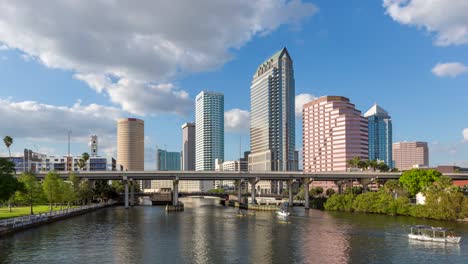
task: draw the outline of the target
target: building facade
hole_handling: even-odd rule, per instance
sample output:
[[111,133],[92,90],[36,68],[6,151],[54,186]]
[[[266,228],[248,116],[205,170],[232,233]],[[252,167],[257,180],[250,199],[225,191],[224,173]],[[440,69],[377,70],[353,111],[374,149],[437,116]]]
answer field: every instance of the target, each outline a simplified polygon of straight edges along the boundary
[[90,149],[91,151],[90,155],[91,157],[95,157],[98,156],[98,139],[97,135],[93,135],[91,136],[90,145]]
[[117,163],[123,166],[124,170],[131,171],[144,171],[144,121],[140,119],[132,118],[124,118],[117,121]]
[[283,48],[268,59],[258,67],[253,77],[250,93],[250,104],[251,108],[250,127],[250,137],[251,153],[249,156],[249,171],[293,171],[297,170],[297,157],[295,157],[295,84],[294,76],[293,62],[286,48]]
[[391,168],[393,168],[392,141],[392,121],[390,116],[387,111],[376,104],[368,110],[363,116],[367,118],[368,124],[368,138],[369,154],[368,159],[382,161],[386,164]]
[[394,167],[401,171],[410,170],[415,167],[420,168],[427,168],[429,165],[429,153],[428,146],[427,142],[398,142],[392,144],[393,157],[393,161]]
[[182,125],[182,156],[181,160],[182,164],[182,170],[185,171],[194,171],[195,169],[195,123],[186,123]]
[[[250,92],[250,108],[251,112],[250,119],[250,154],[248,158],[248,171],[294,171],[298,170],[298,156],[295,150],[295,84],[293,62],[287,49],[283,48],[257,67],[253,77]],[[273,182],[261,181],[257,184],[257,191],[261,193],[281,193],[284,186],[283,182],[271,181]]]
[[[181,171],[181,152],[171,152],[157,148],[156,149],[156,170],[161,171]],[[151,188],[150,186],[151,191],[159,191],[162,189],[173,189],[173,182],[170,180],[152,180],[151,183]]]
[[[368,155],[368,128],[367,119],[361,116],[361,112],[355,108],[354,104],[350,103],[349,98],[338,96],[324,96],[308,103],[303,106],[303,171],[308,172],[344,172],[349,170],[348,161],[357,156],[363,159],[367,159]],[[334,182],[314,181],[312,186],[321,186],[324,190],[330,188],[336,189]]]
[[222,93],[212,92],[207,92],[203,91],[196,96],[196,111],[195,115],[196,119],[195,126],[195,142],[196,170],[199,171],[213,171],[215,168],[215,159],[224,160],[224,96]]

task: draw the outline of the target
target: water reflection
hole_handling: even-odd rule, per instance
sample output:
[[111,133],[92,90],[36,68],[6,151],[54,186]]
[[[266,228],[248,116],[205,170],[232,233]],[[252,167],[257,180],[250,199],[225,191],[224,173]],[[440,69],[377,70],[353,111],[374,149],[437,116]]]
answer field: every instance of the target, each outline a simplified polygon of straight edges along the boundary
[[[277,218],[272,212],[258,212],[254,215],[238,217],[236,209],[217,205],[216,201],[205,199],[183,199],[187,209],[181,213],[166,213],[163,207],[137,207],[126,210],[120,207],[106,209],[34,229],[29,230],[4,238],[0,239],[0,263],[159,263],[410,263],[433,262],[464,263],[468,257],[468,251],[462,249],[468,246],[468,225],[454,222],[442,222],[403,217],[394,217],[378,215],[325,212],[314,210],[306,211],[302,208],[295,208],[292,216],[286,220]],[[413,241],[408,240],[407,234],[410,225],[421,224],[454,228],[463,237],[461,245]]]

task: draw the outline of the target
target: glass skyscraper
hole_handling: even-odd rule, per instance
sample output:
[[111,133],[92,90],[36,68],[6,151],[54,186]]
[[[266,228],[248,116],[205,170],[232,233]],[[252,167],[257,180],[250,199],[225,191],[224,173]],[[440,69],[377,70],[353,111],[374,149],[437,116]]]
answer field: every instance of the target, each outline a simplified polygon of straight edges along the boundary
[[393,168],[392,147],[392,121],[390,116],[387,111],[376,104],[370,108],[364,115],[368,120],[368,138],[369,142],[368,146],[369,152],[369,160],[379,160],[383,161],[391,168]]
[[292,171],[297,170],[298,164],[297,152],[295,150],[295,82],[294,77],[293,62],[286,48],[283,48],[265,61],[258,67],[253,77],[250,96],[251,102],[250,135],[251,154],[249,156],[249,171]]
[[161,171],[180,171],[181,169],[181,153],[179,152],[169,152],[165,150],[160,149],[156,149],[156,170]]
[[195,125],[195,144],[196,166],[197,171],[215,171],[215,159],[224,160],[224,96],[222,93],[212,92],[204,92],[204,91],[196,96],[196,111],[195,116],[196,120]]

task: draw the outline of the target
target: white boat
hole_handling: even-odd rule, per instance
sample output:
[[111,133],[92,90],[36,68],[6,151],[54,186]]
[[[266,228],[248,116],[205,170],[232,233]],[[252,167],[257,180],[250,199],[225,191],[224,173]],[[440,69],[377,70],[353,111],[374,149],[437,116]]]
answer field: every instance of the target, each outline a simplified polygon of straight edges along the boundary
[[458,243],[461,241],[461,237],[455,236],[452,229],[445,228],[439,227],[435,227],[420,225],[415,226],[411,227],[411,233],[407,234],[410,239],[425,241],[440,242],[447,243]]
[[280,216],[284,216],[285,217],[290,215],[290,214],[289,212],[284,210],[279,210],[281,211],[276,211],[276,214]]

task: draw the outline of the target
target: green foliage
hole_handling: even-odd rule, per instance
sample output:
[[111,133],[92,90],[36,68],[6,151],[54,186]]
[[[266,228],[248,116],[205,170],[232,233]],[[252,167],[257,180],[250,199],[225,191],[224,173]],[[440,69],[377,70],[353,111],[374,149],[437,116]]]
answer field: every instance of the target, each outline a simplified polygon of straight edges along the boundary
[[9,152],[9,156],[11,159],[11,152],[10,147],[13,143],[13,138],[9,136],[5,136],[3,140],[5,145],[7,148]]
[[208,190],[208,193],[218,194],[222,194],[225,193],[224,189],[220,188],[216,189],[214,189]]
[[81,179],[83,180],[79,181],[78,193],[77,197],[81,204],[86,204],[87,202],[88,201],[92,199],[93,195],[93,191],[91,185],[91,183],[86,179]]
[[123,193],[125,188],[125,187],[122,181],[118,180],[112,180],[111,184],[112,188],[114,188],[117,193]]
[[60,188],[59,183],[59,176],[57,173],[53,172],[49,172],[46,176],[44,180],[42,185],[44,193],[50,206],[50,210],[52,211],[52,203],[55,203],[59,201],[60,190],[58,189]]
[[356,196],[351,193],[347,193],[349,194],[334,194],[329,197],[327,201],[324,205],[325,210],[338,211],[349,211],[347,212],[353,211],[353,202]]
[[406,192],[399,182],[390,180],[386,182],[385,186],[377,192],[369,192],[357,195],[350,190],[345,194],[335,194],[330,197],[323,207],[327,210],[350,211],[373,213],[377,213],[393,215],[408,215],[416,217],[437,219],[442,220],[448,220],[463,219],[468,217],[468,197],[465,197],[459,188],[452,185],[452,180],[446,176],[438,177],[433,172],[429,172],[427,177],[436,178],[435,182],[428,181],[424,191],[426,198],[425,205],[414,205],[410,204],[408,197],[404,195],[398,195],[397,199],[395,194],[405,193]]
[[15,196],[16,196],[15,200],[21,203],[26,204],[30,206],[30,214],[34,214],[33,207],[34,205],[43,201],[43,192],[41,184],[36,178],[36,176],[32,173],[24,173],[19,176],[18,180],[23,184],[22,190],[16,192]]
[[[116,190],[113,186],[109,184],[107,180],[98,180],[94,182],[94,186],[92,189],[93,196],[95,199],[102,200],[107,201],[105,200],[113,199],[117,198],[119,195]],[[136,187],[140,186],[134,182],[134,192],[138,192]]]
[[326,196],[328,196],[328,197],[334,194],[335,194],[335,190],[331,188],[330,188],[326,190]]
[[409,171],[405,171],[400,178],[400,183],[407,189],[411,196],[413,196],[436,181],[442,174],[436,170],[428,170],[414,169]]
[[3,159],[0,159],[0,201],[6,201],[10,200],[15,193],[17,191],[21,189],[22,188],[22,184],[15,178],[13,174],[14,172],[14,163],[10,162],[9,160],[5,159],[1,158]]

